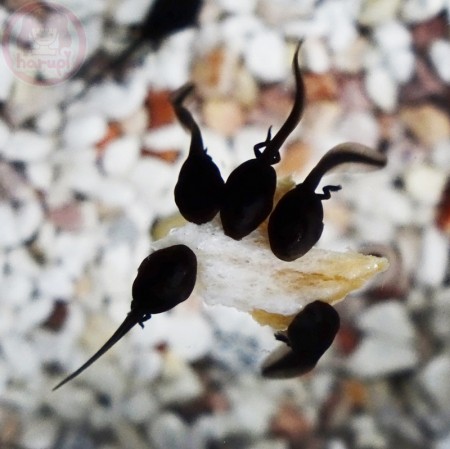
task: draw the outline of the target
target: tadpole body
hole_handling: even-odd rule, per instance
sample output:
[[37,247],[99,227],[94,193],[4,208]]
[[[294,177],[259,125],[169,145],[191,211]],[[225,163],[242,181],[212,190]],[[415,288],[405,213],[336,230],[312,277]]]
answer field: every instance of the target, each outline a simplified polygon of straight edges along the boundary
[[292,65],[296,87],[295,99],[293,107],[287,119],[275,136],[271,138],[271,129],[269,129],[266,140],[254,146],[255,159],[248,160],[236,168],[230,175],[226,181],[223,202],[220,213],[224,233],[235,240],[239,240],[254,231],[269,215],[273,206],[273,199],[276,187],[276,174],[272,165],[280,161],[280,148],[290,134],[298,124],[303,114],[305,99],[305,89],[298,62],[298,55],[301,44],[299,43],[295,52]]
[[194,289],[197,273],[197,258],[191,249],[181,244],[155,251],[142,261],[132,287],[132,295],[131,310],[117,330],[105,344],[84,364],[54,387],[53,391],[75,378],[102,356],[131,329],[138,324],[142,327],[144,322],[151,318],[151,315],[168,311],[188,298]]
[[348,163],[369,165],[380,168],[386,166],[386,157],[382,154],[363,145],[352,143],[345,143],[336,146],[327,152],[309,174],[304,181],[285,194],[276,205],[269,219],[268,230],[269,240],[271,249],[275,256],[284,261],[292,261],[304,255],[315,245],[322,235],[323,227],[323,208],[322,201],[331,198],[331,193],[340,190],[340,186],[330,185],[323,187],[323,193],[316,193],[315,191],[323,175],[337,166]]
[[190,113],[183,105],[183,101],[194,89],[193,84],[186,84],[172,95],[172,103],[177,117],[180,122],[191,134],[191,140],[189,152],[186,160],[182,165],[174,191],[175,202],[182,216],[187,220],[196,224],[202,224],[211,220],[219,212],[222,201],[224,189],[224,183],[219,169],[207,152],[204,147],[200,129]]
[[286,332],[275,334],[275,337],[288,345],[280,348],[267,358],[262,368],[262,373],[265,377],[274,378],[286,378],[299,376],[308,372],[314,368],[319,360],[332,343],[340,327],[340,319],[338,314],[334,308],[327,303],[320,301],[314,301],[306,306],[296,316],[289,326]]

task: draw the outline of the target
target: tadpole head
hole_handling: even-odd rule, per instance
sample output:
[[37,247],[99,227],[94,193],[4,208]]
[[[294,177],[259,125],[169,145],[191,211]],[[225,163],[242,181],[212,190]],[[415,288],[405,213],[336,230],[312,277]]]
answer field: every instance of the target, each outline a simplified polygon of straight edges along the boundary
[[292,261],[306,254],[317,242],[320,238],[322,234],[324,226],[323,221],[323,208],[320,196],[300,185],[285,194],[277,204],[269,218],[268,229],[269,241],[271,249],[274,255],[280,259],[286,261]]
[[226,235],[238,241],[256,229],[269,215],[273,206],[273,199],[276,187],[276,173],[272,166],[267,164],[259,158],[249,160],[237,167],[230,175],[225,184],[223,201],[220,212],[221,222]]
[[291,348],[298,356],[311,359],[318,361],[319,359],[332,343],[340,327],[340,319],[338,314],[332,306],[325,302],[316,300],[305,307],[294,319],[288,327],[287,333]]
[[169,310],[185,300],[189,297],[193,290],[196,282],[197,270],[197,259],[193,251],[185,245],[181,244],[157,250],[144,259],[138,269],[138,273],[132,287],[132,293],[133,299],[131,305],[131,311],[144,315],[161,313]]
[[198,154],[191,154],[184,163],[180,171],[177,183],[174,190],[174,196],[175,202],[182,216],[188,221],[199,225],[211,221],[219,211],[221,206],[224,193],[224,183],[219,169],[206,152]]
[[308,372],[314,368],[322,356],[332,343],[338,331],[340,323],[339,316],[332,306],[326,303],[319,301],[315,301],[306,306],[294,319],[287,329],[287,335],[288,343],[278,348],[268,356],[262,366],[262,375],[269,378],[290,378],[299,376]]

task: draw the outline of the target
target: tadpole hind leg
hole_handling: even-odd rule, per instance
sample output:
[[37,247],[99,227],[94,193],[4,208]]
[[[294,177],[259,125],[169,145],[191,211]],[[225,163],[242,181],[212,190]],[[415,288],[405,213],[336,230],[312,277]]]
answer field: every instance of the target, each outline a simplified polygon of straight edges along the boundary
[[286,344],[286,345],[290,346],[290,343],[287,335],[285,331],[279,331],[274,334],[275,339]]
[[272,136],[271,134],[272,126],[270,126],[268,130],[267,136],[265,141],[258,143],[254,145],[254,153],[256,157],[259,157],[261,154],[261,149],[267,147],[267,146],[271,140]]
[[145,325],[144,327],[144,322],[148,321],[151,317],[151,314],[149,313],[145,314],[144,314],[143,318],[138,323],[141,328],[144,329]]
[[329,185],[323,187],[323,193],[318,195],[321,200],[327,200],[331,198],[331,192],[335,192],[340,190],[343,188],[339,185]]

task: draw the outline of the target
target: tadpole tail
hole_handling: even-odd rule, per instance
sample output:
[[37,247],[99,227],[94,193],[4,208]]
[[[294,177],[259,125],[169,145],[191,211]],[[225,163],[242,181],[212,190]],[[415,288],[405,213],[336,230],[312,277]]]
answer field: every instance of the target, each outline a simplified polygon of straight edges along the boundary
[[183,105],[184,100],[194,91],[195,87],[193,83],[187,83],[174,92],[171,97],[171,101],[177,118],[183,127],[187,129],[191,134],[190,154],[198,152],[203,152],[204,150],[203,142],[201,132],[199,127],[195,121],[192,115]]
[[305,87],[298,60],[298,57],[302,42],[301,40],[298,44],[294,54],[292,65],[295,81],[296,88],[295,95],[295,100],[291,111],[288,117],[280,129],[271,140],[266,148],[267,156],[270,158],[274,153],[278,152],[281,147],[291,132],[296,128],[302,117],[305,106]]
[[79,368],[63,380],[52,389],[53,392],[65,384],[79,375],[97,360],[104,354],[116,343],[131,329],[139,322],[136,317],[131,311],[122,323],[114,333],[100,349],[86,362]]
[[339,165],[348,163],[368,165],[377,168],[381,168],[385,166],[387,162],[387,159],[385,155],[371,148],[364,145],[352,142],[347,142],[338,145],[329,150],[319,161],[317,165],[312,170],[308,175],[302,184],[314,190],[316,189],[322,178],[325,174]]

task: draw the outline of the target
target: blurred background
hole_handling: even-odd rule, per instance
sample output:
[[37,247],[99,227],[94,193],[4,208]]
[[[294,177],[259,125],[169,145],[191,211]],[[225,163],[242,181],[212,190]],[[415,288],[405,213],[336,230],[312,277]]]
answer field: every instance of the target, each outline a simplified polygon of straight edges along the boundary
[[[0,447],[7,449],[317,449],[450,448],[450,275],[448,258],[450,229],[450,80],[449,3],[444,0],[177,0],[63,0],[53,3],[6,0],[0,7],[2,47],[0,61]],[[197,91],[187,103],[201,127],[205,144],[225,177],[239,163],[253,157],[253,145],[264,140],[269,126],[277,130],[289,113],[295,96],[291,60],[298,41],[303,41],[299,59],[306,85],[307,105],[303,119],[284,146],[277,173],[300,181],[330,147],[351,139],[384,152],[390,161],[384,170],[366,173],[339,173],[326,178],[326,183],[340,183],[344,188],[325,203],[325,230],[318,246],[338,251],[356,250],[388,257],[391,267],[368,286],[337,305],[342,325],[336,340],[314,370],[301,378],[275,381],[262,379],[258,367],[276,344],[270,329],[257,325],[250,316],[230,308],[206,306],[196,295],[169,313],[152,317],[143,330],[136,328],[80,377],[52,394],[51,388],[93,354],[110,336],[129,310],[131,285],[140,261],[149,254],[152,242],[183,223],[173,200],[173,189],[191,139],[175,119],[168,95],[190,80]]]

